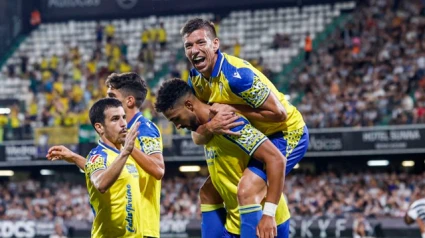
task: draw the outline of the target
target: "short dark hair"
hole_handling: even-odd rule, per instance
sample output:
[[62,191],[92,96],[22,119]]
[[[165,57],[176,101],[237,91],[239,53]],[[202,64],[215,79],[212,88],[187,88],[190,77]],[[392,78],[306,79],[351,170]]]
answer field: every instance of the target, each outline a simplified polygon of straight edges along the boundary
[[213,39],[217,37],[216,31],[213,23],[210,21],[203,19],[199,18],[196,18],[188,20],[180,31],[181,36],[183,37],[187,34],[190,34],[195,31],[203,28],[204,29],[211,35],[208,36]]
[[103,126],[105,121],[105,116],[104,112],[108,109],[111,108],[115,108],[122,107],[122,103],[118,100],[114,98],[103,98],[94,103],[89,112],[89,117],[92,125],[95,129],[94,125],[97,123],[101,123]]
[[146,98],[147,92],[147,85],[145,80],[140,76],[136,73],[132,72],[124,73],[118,74],[114,73],[109,76],[106,81],[107,86],[118,90],[125,96],[133,96],[136,100],[136,105],[139,109]]
[[190,93],[191,95],[192,91],[192,90],[188,84],[183,80],[177,78],[170,80],[169,80],[163,83],[158,91],[157,96],[157,100],[155,104],[155,108],[157,112],[164,112],[170,109],[172,109],[176,102],[184,96]]

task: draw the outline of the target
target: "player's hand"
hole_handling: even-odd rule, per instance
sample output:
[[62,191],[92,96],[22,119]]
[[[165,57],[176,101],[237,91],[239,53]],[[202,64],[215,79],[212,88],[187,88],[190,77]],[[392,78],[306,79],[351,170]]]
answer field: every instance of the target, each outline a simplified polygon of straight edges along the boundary
[[231,129],[237,126],[245,124],[241,121],[236,122],[236,121],[240,117],[233,112],[222,112],[220,111],[215,114],[213,114],[213,116],[209,122],[205,124],[208,131],[209,131],[214,134],[226,134],[231,135],[240,136],[240,132],[234,132],[229,129]]
[[263,215],[257,227],[256,232],[257,237],[264,238],[274,238],[276,235],[277,237],[277,226],[274,217],[266,215]]
[[127,133],[126,138],[124,143],[123,152],[128,153],[128,155],[132,153],[135,144],[135,140],[138,135],[139,134],[138,129],[140,125],[140,122],[137,122]]
[[70,163],[75,163],[74,158],[74,154],[71,150],[66,147],[62,145],[58,145],[60,146],[54,146],[50,147],[46,156],[47,159],[52,161],[59,160],[64,160]]

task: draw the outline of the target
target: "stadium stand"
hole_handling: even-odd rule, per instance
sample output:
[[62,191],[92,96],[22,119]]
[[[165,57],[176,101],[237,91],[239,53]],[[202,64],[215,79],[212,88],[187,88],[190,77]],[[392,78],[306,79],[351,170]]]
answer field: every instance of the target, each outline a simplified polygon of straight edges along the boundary
[[335,127],[360,127],[380,125],[399,125],[425,122],[424,43],[423,45],[425,20],[423,9],[420,3],[415,1],[400,1],[398,7],[379,1],[369,1],[362,4],[356,9],[351,18],[343,28],[337,30],[318,48],[311,61],[299,69],[296,79],[292,81],[291,89],[294,94],[302,95],[302,99],[298,106],[310,128]]
[[[367,217],[403,217],[411,201],[409,199],[413,193],[417,192],[419,185],[423,183],[425,175],[409,175],[405,173],[373,173],[369,172],[351,173],[341,175],[330,171],[319,175],[311,174],[301,174],[289,175],[285,184],[285,193],[288,200],[291,213],[297,216],[319,217],[323,216],[330,217],[348,217],[357,212],[362,212]],[[65,220],[75,220],[91,222],[94,217],[87,201],[87,190],[84,183],[70,182],[25,180],[21,182],[8,182],[0,184],[0,219],[5,220],[17,220],[40,219],[51,220],[58,218]],[[164,179],[162,183],[161,214],[162,219],[194,219],[200,217],[199,201],[197,193],[199,188],[206,178],[201,176],[186,178],[176,176]]]
[[[2,88],[2,96],[8,98],[16,98],[27,103],[26,111],[19,111],[13,127],[70,126],[88,123],[87,108],[96,100],[105,96],[104,78],[111,72],[136,71],[147,79],[153,94],[148,96],[144,115],[151,119],[156,116],[153,106],[155,87],[159,82],[170,77],[188,78],[188,64],[182,53],[182,46],[179,31],[184,22],[196,15],[177,15],[175,16],[151,17],[127,20],[95,21],[73,21],[41,24],[21,45],[3,68],[1,77],[9,87]],[[336,17],[340,15],[342,10],[354,9],[355,2],[305,6],[301,8],[287,8],[234,11],[220,20],[219,16],[209,13],[200,14],[196,16],[215,20],[224,50],[248,59],[268,75],[281,71],[284,65],[300,52],[304,43],[303,38],[305,34],[310,33],[313,39]],[[160,46],[159,32],[161,22],[164,27],[166,43],[165,47]],[[10,118],[3,117],[0,121],[1,126],[11,125]],[[21,139],[26,136],[17,136],[15,132],[12,139]]]

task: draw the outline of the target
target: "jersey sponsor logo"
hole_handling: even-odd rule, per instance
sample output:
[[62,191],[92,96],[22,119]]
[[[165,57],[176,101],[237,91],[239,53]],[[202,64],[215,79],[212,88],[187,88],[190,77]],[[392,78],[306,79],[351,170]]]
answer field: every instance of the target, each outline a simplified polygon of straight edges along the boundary
[[126,230],[133,233],[136,231],[134,227],[133,226],[133,213],[134,211],[132,197],[131,189],[131,185],[127,184],[126,189],[127,187],[126,196],[127,202],[126,206],[126,210],[127,216],[125,220],[127,221]]
[[205,147],[205,154],[207,162],[208,167],[209,166],[213,166],[214,165],[214,161],[217,157],[217,152],[215,148],[209,148]]

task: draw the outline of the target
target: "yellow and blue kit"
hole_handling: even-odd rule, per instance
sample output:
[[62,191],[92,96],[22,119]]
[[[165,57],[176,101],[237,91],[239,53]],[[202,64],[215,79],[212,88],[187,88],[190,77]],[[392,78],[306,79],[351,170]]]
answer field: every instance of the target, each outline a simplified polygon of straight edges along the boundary
[[[239,208],[237,198],[237,188],[244,171],[247,167],[250,161],[255,159],[251,157],[255,151],[267,138],[265,135],[251,125],[243,116],[237,120],[245,122],[243,125],[234,128],[231,130],[240,132],[242,136],[216,135],[204,146],[206,159],[212,183],[223,199],[227,212],[224,233],[225,237],[236,237],[240,234],[241,224]],[[290,214],[285,200],[282,194],[275,217],[277,225],[285,226],[290,217]],[[280,237],[285,237],[283,231]],[[263,169],[262,167],[256,169]]]
[[146,216],[143,212],[141,194],[139,190],[139,175],[137,170],[135,161],[129,157],[121,173],[115,183],[103,194],[95,188],[90,179],[91,175],[97,171],[106,170],[114,161],[118,156],[120,151],[99,141],[98,146],[92,150],[87,157],[85,168],[86,183],[89,195],[90,205],[94,214],[94,219],[92,227],[91,236],[95,238],[108,237],[143,237],[142,217]]
[[[250,120],[251,124],[269,138],[287,159],[286,174],[304,157],[308,147],[308,131],[301,114],[297,109],[286,100],[285,95],[278,91],[270,80],[248,62],[242,59],[217,51],[217,60],[210,78],[206,79],[199,72],[194,69],[190,70],[190,75],[188,82],[197,98],[206,103],[211,104],[215,103],[248,105],[254,108],[259,108],[267,99],[270,93],[273,93],[283,105],[287,114],[287,120],[280,122],[266,122],[258,120]],[[259,175],[264,178],[265,174]],[[250,170],[253,167],[249,165]]]
[[[140,181],[140,191],[142,198],[142,209],[144,215],[142,219],[143,225],[143,235],[149,237],[160,237],[160,202],[161,180],[158,180],[146,172],[137,164],[137,170],[139,171]],[[163,148],[161,135],[157,126],[149,120],[142,116],[142,112],[138,112],[131,120],[126,127],[131,128],[136,122],[140,122],[139,133],[134,147],[149,155],[157,153],[162,153]]]

